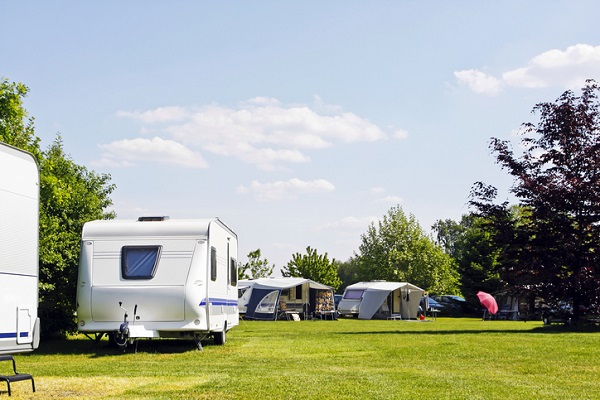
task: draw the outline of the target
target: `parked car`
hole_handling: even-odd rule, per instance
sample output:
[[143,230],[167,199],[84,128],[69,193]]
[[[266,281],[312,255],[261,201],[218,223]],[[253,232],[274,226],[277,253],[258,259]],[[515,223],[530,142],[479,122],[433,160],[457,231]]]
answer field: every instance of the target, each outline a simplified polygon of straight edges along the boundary
[[334,300],[336,313],[337,317],[341,317],[342,316],[339,311],[339,304],[343,296],[342,294],[334,294]]
[[342,294],[334,294],[334,300],[336,309],[337,309],[340,302],[343,296]]
[[[552,307],[545,306],[542,311],[542,320],[545,325],[549,325],[553,323],[561,323],[565,325],[571,325],[573,316],[573,308],[571,304],[564,301],[560,301]],[[599,313],[584,306],[579,307],[580,312],[579,319],[580,317],[579,323],[582,323],[590,325],[600,325],[600,315]]]
[[[442,312],[444,309],[444,305],[441,304],[434,299],[429,297],[428,301],[428,305],[427,312]],[[423,313],[424,307],[424,302],[425,298],[423,296],[420,301],[418,313],[420,315],[424,314]]]
[[452,316],[459,316],[463,315],[466,310],[467,306],[465,299],[463,297],[455,295],[435,295],[431,297],[443,306],[444,306],[445,315]]
[[433,299],[442,304],[448,308],[455,310],[462,310],[466,302],[464,298],[460,296],[452,295],[437,295],[432,297]]
[[438,295],[431,297],[434,299],[438,302],[444,304],[448,304],[452,306],[453,308],[460,307],[461,307],[464,302],[465,304],[465,300],[463,297],[455,295]]

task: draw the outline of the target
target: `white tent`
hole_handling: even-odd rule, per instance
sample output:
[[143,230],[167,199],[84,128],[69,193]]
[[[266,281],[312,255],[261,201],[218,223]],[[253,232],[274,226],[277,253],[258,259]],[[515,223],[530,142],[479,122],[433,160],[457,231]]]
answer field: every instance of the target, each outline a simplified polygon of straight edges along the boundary
[[361,282],[348,286],[345,291],[342,299],[339,304],[338,309],[341,315],[352,315],[356,316],[360,319],[371,319],[375,317],[391,317],[405,319],[416,319],[418,315],[418,309],[420,300],[423,296],[424,290],[410,283],[402,282],[373,281],[371,282]]
[[238,286],[247,288],[239,300],[245,304],[239,304],[240,308],[245,308],[245,318],[251,319],[270,320],[277,319],[282,311],[295,313],[307,318],[317,314],[322,316],[326,314],[333,317],[335,309],[333,291],[332,287],[304,278],[285,277],[287,278],[261,278],[249,280],[242,280],[238,282]]

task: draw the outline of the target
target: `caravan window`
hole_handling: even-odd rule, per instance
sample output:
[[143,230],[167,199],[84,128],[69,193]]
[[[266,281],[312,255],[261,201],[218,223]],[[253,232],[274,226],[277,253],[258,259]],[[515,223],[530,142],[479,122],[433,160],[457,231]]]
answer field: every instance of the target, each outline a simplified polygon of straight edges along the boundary
[[210,261],[211,265],[211,279],[212,281],[216,281],[217,277],[217,251],[215,247],[211,247],[211,257]]
[[125,279],[150,279],[154,277],[162,246],[123,246],[121,254],[121,263],[122,277]]
[[237,263],[235,259],[234,258],[230,258],[230,285],[235,286],[237,285],[238,274],[237,267]]
[[352,299],[357,300],[362,299],[362,298],[364,291],[365,290],[346,290],[343,296],[343,299]]

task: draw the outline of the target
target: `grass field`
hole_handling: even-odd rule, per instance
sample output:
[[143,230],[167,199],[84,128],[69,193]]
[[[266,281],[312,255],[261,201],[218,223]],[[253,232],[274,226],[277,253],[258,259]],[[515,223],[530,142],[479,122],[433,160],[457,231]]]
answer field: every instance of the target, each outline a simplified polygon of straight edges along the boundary
[[[199,352],[191,341],[156,340],[139,342],[137,353],[109,348],[105,341],[96,345],[87,338],[79,336],[60,341],[45,341],[35,353],[16,355],[18,370],[35,375],[37,392],[33,395],[29,381],[13,383],[13,398],[154,399],[406,399],[600,399],[600,331],[570,332],[559,326],[543,327],[540,322],[484,321],[477,319],[439,318],[432,322],[339,320],[335,321],[286,321],[268,322],[244,321],[228,333],[226,346],[216,346],[205,343],[204,351]],[[8,398],[4,383],[0,382],[0,398]]]

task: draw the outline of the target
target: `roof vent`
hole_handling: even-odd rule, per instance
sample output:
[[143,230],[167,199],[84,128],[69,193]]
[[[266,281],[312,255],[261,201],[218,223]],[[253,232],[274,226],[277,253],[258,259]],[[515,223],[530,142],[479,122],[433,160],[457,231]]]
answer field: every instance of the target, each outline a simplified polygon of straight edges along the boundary
[[169,216],[142,216],[138,218],[138,221],[142,222],[147,221],[165,221],[170,219]]

